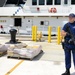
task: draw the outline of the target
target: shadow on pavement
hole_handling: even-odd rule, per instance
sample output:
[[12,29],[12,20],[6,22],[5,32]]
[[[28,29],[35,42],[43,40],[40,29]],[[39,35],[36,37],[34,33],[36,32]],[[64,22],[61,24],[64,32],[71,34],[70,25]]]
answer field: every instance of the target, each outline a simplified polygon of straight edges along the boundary
[[33,59],[32,61],[35,61],[40,60],[40,59],[43,55],[44,53],[42,49],[42,52]]
[[71,75],[75,75],[75,72],[71,74]]

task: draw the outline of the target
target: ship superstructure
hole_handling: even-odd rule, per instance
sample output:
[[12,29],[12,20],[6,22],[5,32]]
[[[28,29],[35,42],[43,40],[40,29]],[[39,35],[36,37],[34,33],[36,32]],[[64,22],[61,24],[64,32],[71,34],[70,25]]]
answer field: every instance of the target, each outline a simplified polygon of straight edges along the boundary
[[25,4],[21,4],[18,6],[11,7],[10,4],[5,5],[5,7],[1,7],[0,10],[1,11],[3,12],[0,12],[0,25],[2,25],[6,28],[9,28],[10,25],[13,25],[16,29],[17,27],[19,28],[19,32],[25,34],[31,34],[32,29],[31,29],[33,25],[39,26],[38,27],[38,31],[42,31],[43,34],[48,34],[48,26],[52,26],[52,34],[56,34],[57,27],[60,26],[62,27],[65,21],[66,23],[68,20],[68,15],[71,13],[75,13],[75,0],[25,0]]

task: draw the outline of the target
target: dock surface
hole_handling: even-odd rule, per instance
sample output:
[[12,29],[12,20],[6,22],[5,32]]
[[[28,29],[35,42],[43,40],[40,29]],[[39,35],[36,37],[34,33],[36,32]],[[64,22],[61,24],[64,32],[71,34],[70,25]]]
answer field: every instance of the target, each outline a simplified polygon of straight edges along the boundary
[[[42,45],[42,47],[43,53],[40,54],[31,61],[32,60],[21,59],[7,58],[7,55],[5,55],[1,57],[0,58],[0,75],[61,75],[64,71],[65,73],[65,69],[64,54],[64,50],[62,48],[61,44],[59,45],[57,44],[57,40],[53,39],[51,43],[48,43],[47,40],[40,42],[38,40],[38,42],[22,40],[21,42],[28,44],[32,43],[30,44],[36,43]],[[0,41],[1,44],[3,44],[9,41],[9,38],[4,37],[0,37],[1,40]],[[73,63],[72,61],[71,74],[71,75],[75,75],[74,66],[73,67]]]

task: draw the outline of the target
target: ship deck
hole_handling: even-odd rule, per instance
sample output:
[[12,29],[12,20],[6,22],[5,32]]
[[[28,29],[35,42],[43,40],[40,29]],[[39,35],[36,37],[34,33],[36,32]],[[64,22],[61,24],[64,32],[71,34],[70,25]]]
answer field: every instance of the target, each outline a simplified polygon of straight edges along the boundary
[[[55,39],[53,39],[51,43],[48,43],[47,40],[40,42],[36,42],[30,41],[23,39],[24,40],[19,40],[22,42],[27,44],[32,43],[32,44],[35,43],[42,45],[42,47],[43,53],[40,54],[31,61],[32,60],[22,59],[17,59],[11,58],[7,58],[7,55],[5,55],[1,57],[0,58],[0,75],[61,75],[65,70],[64,56],[64,52],[60,43],[60,45],[57,45],[57,40]],[[2,36],[4,37],[0,37],[1,40],[0,41],[1,44],[5,44],[4,43],[9,41],[9,38],[7,37]],[[73,63],[72,61],[71,74],[71,75],[75,75],[74,66],[73,68]]]

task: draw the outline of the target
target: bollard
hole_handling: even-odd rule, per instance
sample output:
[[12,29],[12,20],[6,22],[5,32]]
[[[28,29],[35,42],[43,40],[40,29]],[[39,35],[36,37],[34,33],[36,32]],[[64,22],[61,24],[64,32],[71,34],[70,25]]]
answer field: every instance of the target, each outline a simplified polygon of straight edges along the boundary
[[34,26],[32,26],[32,41],[34,41]]
[[32,41],[37,41],[37,26],[32,26]]
[[48,41],[50,44],[51,40],[51,26],[49,26],[48,29]]
[[37,26],[34,26],[34,41],[37,41]]
[[57,31],[58,32],[57,35],[57,44],[59,45],[61,41],[59,40],[61,40],[60,35],[60,26],[58,26]]
[[22,42],[18,42],[16,39],[16,35],[17,31],[16,29],[13,29],[9,30],[11,36],[11,40],[5,44],[17,44]]

